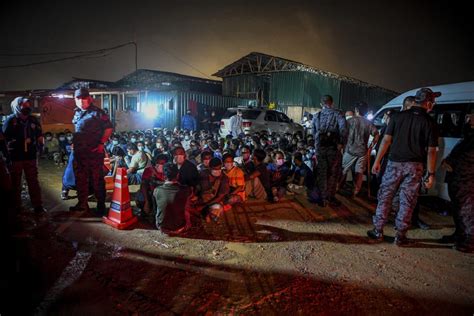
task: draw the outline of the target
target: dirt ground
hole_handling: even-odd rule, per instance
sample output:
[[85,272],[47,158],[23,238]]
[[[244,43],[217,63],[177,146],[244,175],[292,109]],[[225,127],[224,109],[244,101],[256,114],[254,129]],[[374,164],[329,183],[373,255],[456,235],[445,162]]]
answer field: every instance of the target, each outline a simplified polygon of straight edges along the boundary
[[430,200],[425,202],[420,216],[433,226],[431,230],[410,229],[409,236],[412,241],[409,247],[401,248],[393,245],[393,217],[386,227],[384,244],[372,243],[366,236],[376,205],[366,197],[351,199],[339,195],[343,205],[337,208],[322,208],[309,203],[302,197],[287,196],[285,200],[275,204],[252,200],[227,212],[217,223],[205,223],[181,237],[170,237],[163,235],[142,220],[131,230],[120,231],[102,223],[101,219],[90,214],[71,213],[67,210],[76,200],[60,201],[62,168],[41,160],[40,176],[47,214],[38,216],[26,211],[18,215],[22,230],[8,239],[4,263],[2,288],[5,292],[1,315],[122,315],[126,314],[145,315],[233,315],[320,315],[333,314],[394,315],[407,314],[474,315],[474,255],[457,252],[449,245],[437,243],[438,238],[454,231],[452,217],[438,214],[440,206]]

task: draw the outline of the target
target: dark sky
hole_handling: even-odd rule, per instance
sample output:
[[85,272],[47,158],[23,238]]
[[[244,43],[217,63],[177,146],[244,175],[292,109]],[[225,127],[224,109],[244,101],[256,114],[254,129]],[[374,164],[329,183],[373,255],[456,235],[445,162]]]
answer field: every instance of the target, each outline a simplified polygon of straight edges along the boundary
[[[0,54],[10,54],[92,50],[109,47],[130,41],[138,42],[138,67],[168,71],[202,77],[209,76],[226,65],[251,52],[256,51],[291,59],[325,70],[345,75],[401,92],[419,86],[474,80],[473,40],[474,30],[468,5],[452,1],[386,1],[234,1],[230,0],[212,1],[97,1],[44,1],[35,3],[17,0],[3,2],[0,6]],[[0,57],[0,90],[54,88],[75,77],[114,81],[134,71],[134,47],[128,46],[114,51],[103,57],[86,58],[29,67],[1,69],[1,67],[57,58],[62,56]]]

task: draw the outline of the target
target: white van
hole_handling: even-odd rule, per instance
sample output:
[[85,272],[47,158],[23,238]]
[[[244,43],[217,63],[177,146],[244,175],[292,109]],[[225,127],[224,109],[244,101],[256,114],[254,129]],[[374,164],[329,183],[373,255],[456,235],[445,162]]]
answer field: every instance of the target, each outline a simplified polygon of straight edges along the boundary
[[[439,142],[439,149],[437,161],[436,183],[434,187],[428,191],[428,195],[437,196],[445,200],[449,200],[449,197],[445,180],[445,170],[439,167],[442,161],[459,141],[470,127],[466,123],[466,114],[470,114],[474,113],[474,81],[466,82],[434,86],[427,86],[436,92],[438,91],[443,94],[436,99],[436,103],[430,115],[435,119],[438,125],[440,137]],[[388,110],[399,111],[402,109],[403,101],[407,96],[414,96],[419,89],[417,88],[406,92],[391,100],[379,110],[378,110],[371,121],[379,128],[383,126],[382,117]]]

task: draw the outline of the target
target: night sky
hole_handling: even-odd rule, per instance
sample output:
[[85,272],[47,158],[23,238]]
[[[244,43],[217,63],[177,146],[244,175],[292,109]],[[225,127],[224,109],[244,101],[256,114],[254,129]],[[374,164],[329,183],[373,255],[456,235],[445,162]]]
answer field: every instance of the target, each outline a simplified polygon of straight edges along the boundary
[[[400,92],[420,86],[474,80],[473,38],[474,32],[472,17],[467,3],[424,1],[379,1],[361,3],[357,1],[340,2],[332,1],[175,1],[63,1],[37,2],[5,1],[1,4],[0,35],[1,41],[0,54],[14,54],[95,50],[133,41],[138,43],[138,68],[161,70],[214,79],[211,75],[228,64],[253,51],[265,53],[301,62],[318,68],[352,77]],[[1,67],[59,58],[69,55],[22,57],[0,56],[0,91],[11,90],[54,88],[75,77],[111,81],[117,80],[135,70],[135,51],[132,45],[102,55],[35,66],[5,69]]]

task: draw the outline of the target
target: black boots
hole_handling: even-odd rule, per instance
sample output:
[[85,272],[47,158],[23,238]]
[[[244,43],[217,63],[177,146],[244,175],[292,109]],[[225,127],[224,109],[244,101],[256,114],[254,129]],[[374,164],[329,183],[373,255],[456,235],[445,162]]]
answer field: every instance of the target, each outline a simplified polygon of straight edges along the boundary
[[394,240],[394,244],[401,247],[401,246],[405,246],[408,245],[409,241],[405,233],[403,233],[397,232]]
[[466,235],[457,239],[453,248],[456,250],[467,253],[474,253],[474,239],[472,235]]
[[370,238],[379,242],[382,242],[383,240],[383,232],[378,230],[375,227],[374,229],[367,231],[367,236]]
[[89,208],[87,204],[83,205],[77,204],[74,206],[69,207],[69,211],[76,212],[88,212],[89,210]]

